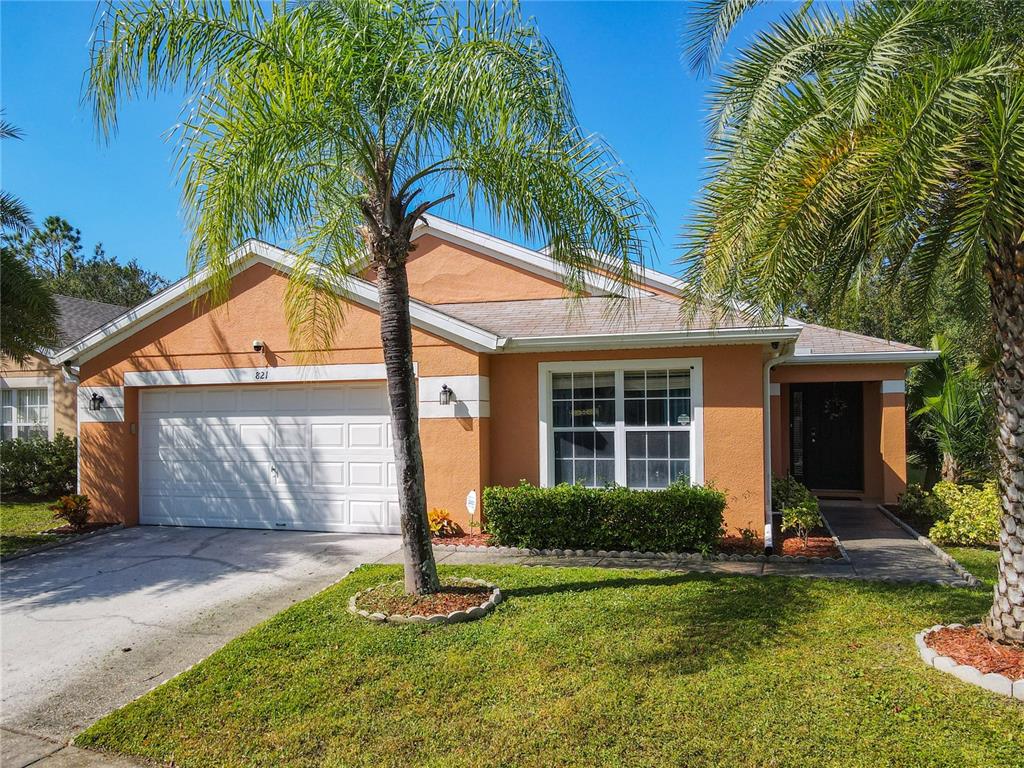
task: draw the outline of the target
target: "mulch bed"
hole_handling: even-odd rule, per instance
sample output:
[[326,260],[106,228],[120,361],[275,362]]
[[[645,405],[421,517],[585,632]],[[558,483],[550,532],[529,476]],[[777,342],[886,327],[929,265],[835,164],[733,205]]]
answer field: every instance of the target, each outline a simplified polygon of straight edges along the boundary
[[[785,533],[781,545],[775,553],[780,555],[813,557],[818,558],[840,558],[841,554],[832,537],[823,529],[819,528],[812,531],[805,546],[801,538],[794,533]],[[764,542],[762,538],[745,539],[737,535],[726,535],[719,541],[718,551],[725,554],[761,554],[764,550]]]
[[67,535],[80,535],[116,525],[116,523],[100,522],[87,523],[84,527],[78,528],[74,528],[66,524],[59,527],[43,531],[44,534]]
[[446,614],[479,606],[489,598],[492,590],[482,585],[469,584],[456,580],[442,580],[442,591],[433,594],[420,596],[405,594],[403,582],[384,584],[358,596],[355,607],[374,613],[429,616],[440,614]]
[[961,664],[972,666],[984,674],[991,673],[1001,674],[1012,680],[1024,680],[1024,649],[1015,648],[992,641],[982,634],[976,626],[957,628],[943,628],[926,634],[924,640],[929,647],[941,655],[949,657]]
[[431,542],[435,545],[479,546],[494,546],[489,533],[474,533],[468,534],[464,533],[457,536],[433,537]]

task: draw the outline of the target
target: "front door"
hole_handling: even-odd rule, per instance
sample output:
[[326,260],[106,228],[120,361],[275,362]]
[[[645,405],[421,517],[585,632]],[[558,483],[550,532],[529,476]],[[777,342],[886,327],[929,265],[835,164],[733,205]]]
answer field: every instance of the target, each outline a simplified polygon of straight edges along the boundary
[[835,382],[820,384],[793,384],[790,388],[790,404],[791,466],[793,475],[811,489],[842,491],[864,491],[863,462],[863,391],[861,382]]

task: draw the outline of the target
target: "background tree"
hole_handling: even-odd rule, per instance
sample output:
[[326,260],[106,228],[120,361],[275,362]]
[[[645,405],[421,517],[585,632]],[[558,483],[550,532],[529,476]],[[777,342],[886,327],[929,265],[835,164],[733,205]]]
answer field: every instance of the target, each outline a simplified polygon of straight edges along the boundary
[[299,255],[286,302],[294,342],[301,348],[328,348],[339,326],[344,280],[369,260],[376,272],[381,334],[393,428],[407,589],[420,594],[439,589],[430,543],[419,432],[406,266],[414,227],[426,211],[454,197],[488,212],[528,238],[550,242],[551,256],[566,266],[568,287],[578,289],[583,272],[599,268],[630,284],[650,214],[609,149],[578,126],[560,61],[548,43],[515,6],[471,2],[466,6],[424,1],[338,0],[298,4],[196,1],[110,5],[100,19],[87,87],[101,132],[113,131],[122,102],[165,88],[183,85],[193,107],[178,135],[184,182],[183,196],[192,231],[190,269],[211,266],[213,299],[225,298],[230,278],[228,252],[246,237],[268,233],[292,238]]
[[24,260],[52,293],[125,306],[134,306],[167,286],[167,281],[156,273],[143,269],[134,259],[125,264],[120,263],[115,257],[107,255],[101,243],[97,243],[91,256],[82,256],[83,250],[81,232],[60,216],[47,216],[42,227],[27,233],[9,233],[5,238],[6,244]]
[[167,281],[156,273],[143,269],[134,258],[123,265],[115,257],[107,255],[101,243],[96,243],[93,255],[86,257],[74,257],[71,264],[59,275],[48,278],[46,282],[54,293],[95,301],[126,306],[133,306],[150,297],[168,285]]
[[[710,179],[702,194],[691,229],[689,283],[692,293],[716,304],[738,298],[759,305],[765,318],[775,316],[814,275],[822,306],[848,293],[860,274],[907,275],[916,307],[932,306],[942,272],[955,276],[957,299],[968,307],[989,307],[999,354],[992,371],[997,412],[1002,555],[992,609],[983,624],[992,638],[1024,644],[1024,334],[1024,33],[1024,4],[1007,0],[923,0],[916,2],[877,0],[844,6],[837,12],[822,4],[806,4],[758,36],[717,74],[712,98]],[[737,17],[753,3],[748,0],[708,0],[697,6],[691,25],[690,51],[693,64],[710,65]]]

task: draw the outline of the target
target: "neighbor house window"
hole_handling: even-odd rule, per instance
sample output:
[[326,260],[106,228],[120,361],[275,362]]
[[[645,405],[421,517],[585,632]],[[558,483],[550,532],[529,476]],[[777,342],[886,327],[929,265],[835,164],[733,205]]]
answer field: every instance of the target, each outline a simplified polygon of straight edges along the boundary
[[548,485],[567,482],[596,488],[614,484],[637,488],[663,488],[676,481],[702,482],[699,459],[697,410],[700,406],[699,361],[674,360],[670,361],[601,362],[576,364],[558,363],[542,365],[540,371],[543,396],[541,419],[544,430],[542,438],[542,481]]
[[17,389],[5,388],[0,391],[0,412],[0,439],[25,438],[36,436],[49,437],[49,418],[50,414],[48,392],[46,388]]

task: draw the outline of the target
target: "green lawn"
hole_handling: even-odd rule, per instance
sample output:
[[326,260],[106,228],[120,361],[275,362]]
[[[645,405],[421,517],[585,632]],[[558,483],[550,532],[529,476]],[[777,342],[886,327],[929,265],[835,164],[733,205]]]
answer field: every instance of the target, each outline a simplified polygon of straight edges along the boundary
[[44,501],[40,502],[0,502],[0,556],[5,556],[58,539],[57,535],[46,535],[39,532],[59,526],[61,524],[53,518],[54,513],[48,508],[54,501]]
[[995,549],[975,547],[951,547],[947,546],[943,549],[960,563],[966,570],[990,587],[994,584],[997,577],[997,565],[1000,553]]
[[959,682],[920,663],[912,634],[939,621],[976,621],[989,606],[989,591],[789,578],[756,578],[632,571],[504,567],[443,567],[444,574],[478,576],[500,584],[508,598],[491,617],[469,624],[433,628],[376,626],[347,614],[346,601],[355,590],[401,577],[397,567],[377,566],[360,569],[341,583],[262,624],[187,672],[92,726],[76,743],[188,766],[838,766],[1017,766],[1024,751],[1024,705]]

